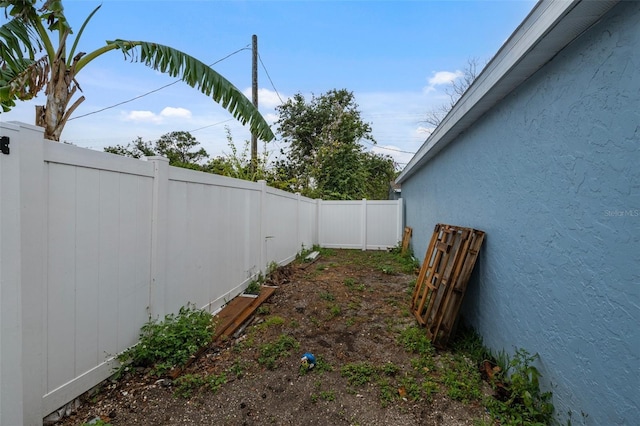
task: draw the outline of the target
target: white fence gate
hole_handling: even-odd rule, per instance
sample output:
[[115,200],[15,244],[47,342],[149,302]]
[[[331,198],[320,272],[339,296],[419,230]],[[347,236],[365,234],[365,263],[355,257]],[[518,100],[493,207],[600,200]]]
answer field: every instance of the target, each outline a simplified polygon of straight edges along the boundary
[[37,425],[47,415],[107,378],[115,366],[114,356],[136,342],[140,328],[150,317],[162,317],[191,302],[214,313],[240,292],[272,262],[282,265],[292,261],[300,250],[318,244],[325,247],[371,249],[384,249],[399,243],[402,233],[402,200],[340,202],[315,200],[267,187],[264,182],[250,182],[168,166],[168,160],[158,157],[142,161],[43,140],[42,129],[19,123],[0,123],[0,133],[8,149],[0,157],[0,425]]

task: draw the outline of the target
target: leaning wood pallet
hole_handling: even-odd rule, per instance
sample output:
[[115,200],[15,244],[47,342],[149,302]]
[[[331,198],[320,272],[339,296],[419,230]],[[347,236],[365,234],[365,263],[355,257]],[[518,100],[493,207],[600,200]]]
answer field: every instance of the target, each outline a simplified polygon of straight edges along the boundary
[[406,227],[405,226],[402,240],[401,251],[401,255],[404,255],[403,256],[407,253],[412,233],[412,228],[410,227]]
[[442,347],[446,345],[453,330],[460,306],[472,271],[485,236],[485,232],[474,229],[442,224],[437,224],[429,244],[415,287],[412,300],[412,311],[420,324],[426,327],[427,334],[435,346]]

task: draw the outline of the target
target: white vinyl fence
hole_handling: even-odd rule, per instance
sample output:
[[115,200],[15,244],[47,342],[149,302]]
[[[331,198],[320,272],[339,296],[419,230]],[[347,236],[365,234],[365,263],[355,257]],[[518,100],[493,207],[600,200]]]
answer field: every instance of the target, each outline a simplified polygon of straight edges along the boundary
[[169,166],[167,159],[156,157],[143,161],[46,141],[40,128],[19,123],[0,123],[0,135],[5,148],[0,155],[0,425],[40,425],[43,418],[107,378],[115,366],[114,356],[136,342],[141,326],[151,317],[160,318],[190,303],[215,313],[272,263],[283,265],[293,260],[301,250],[317,244],[327,247],[382,249],[398,244],[402,230],[402,201],[371,201],[341,202],[314,200],[267,187],[264,182],[248,182]]

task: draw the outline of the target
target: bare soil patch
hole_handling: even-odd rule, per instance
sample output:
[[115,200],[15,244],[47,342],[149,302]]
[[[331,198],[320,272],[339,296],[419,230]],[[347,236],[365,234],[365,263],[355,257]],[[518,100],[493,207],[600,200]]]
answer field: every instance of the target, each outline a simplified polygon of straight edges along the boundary
[[[308,425],[472,425],[479,419],[488,419],[478,398],[464,402],[451,398],[440,371],[449,359],[446,352],[435,352],[432,367],[418,366],[416,356],[399,343],[400,332],[417,323],[408,309],[415,274],[401,272],[401,265],[387,253],[346,250],[327,250],[312,264],[296,262],[275,272],[271,283],[280,286],[274,294],[259,310],[242,331],[219,347],[211,347],[175,381],[151,376],[144,371],[129,373],[117,380],[105,382],[98,391],[84,396],[81,406],[59,425],[78,425],[99,420],[114,425]],[[361,385],[343,371],[347,365],[373,368],[371,375],[364,371],[355,376],[366,380]],[[300,358],[307,351],[318,357],[318,366],[307,371],[300,368]],[[279,355],[269,359],[271,352]]]

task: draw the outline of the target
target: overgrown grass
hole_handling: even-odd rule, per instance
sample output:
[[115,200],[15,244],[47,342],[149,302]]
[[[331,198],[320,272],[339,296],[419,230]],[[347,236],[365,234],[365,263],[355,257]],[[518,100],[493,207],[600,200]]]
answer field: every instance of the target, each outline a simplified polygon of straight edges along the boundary
[[368,251],[361,254],[354,254],[351,262],[362,264],[377,270],[385,274],[392,275],[400,273],[410,274],[415,272],[419,265],[418,260],[414,258],[410,251],[403,255],[399,247],[395,247],[387,251]]

